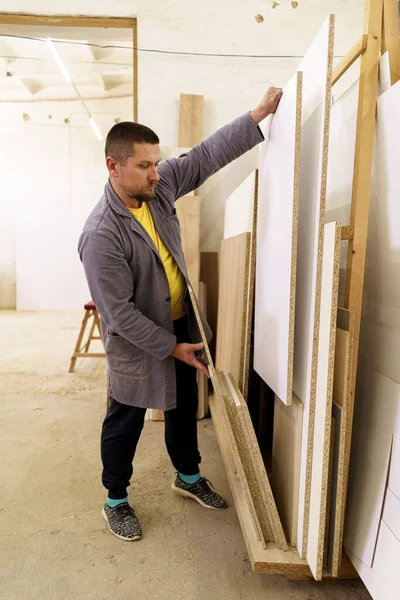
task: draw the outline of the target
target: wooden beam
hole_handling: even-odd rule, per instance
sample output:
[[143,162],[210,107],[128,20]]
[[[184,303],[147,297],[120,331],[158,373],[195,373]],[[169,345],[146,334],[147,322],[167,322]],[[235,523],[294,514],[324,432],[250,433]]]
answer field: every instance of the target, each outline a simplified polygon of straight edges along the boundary
[[203,112],[204,96],[200,95],[180,94],[180,100],[179,139],[178,143],[179,147],[190,148],[202,141],[203,135]]
[[399,36],[398,9],[396,0],[383,0],[383,11],[382,34],[382,53],[389,51],[390,67],[391,85],[394,85],[400,78],[400,51]]
[[341,241],[353,239],[354,232],[354,228],[351,226],[342,226],[341,229]]
[[332,76],[332,85],[334,85],[340,78],[365,51],[367,47],[368,35],[364,34],[358,41],[348,52],[343,58],[338,65],[334,68]]
[[137,20],[136,18],[121,18],[93,17],[79,16],[75,17],[65,16],[51,16],[16,13],[0,13],[0,24],[19,25],[51,26],[86,27],[121,28],[125,28],[130,29],[134,27]]
[[133,118],[136,123],[138,120],[138,41],[137,24],[137,20],[135,19],[132,29],[133,35]]

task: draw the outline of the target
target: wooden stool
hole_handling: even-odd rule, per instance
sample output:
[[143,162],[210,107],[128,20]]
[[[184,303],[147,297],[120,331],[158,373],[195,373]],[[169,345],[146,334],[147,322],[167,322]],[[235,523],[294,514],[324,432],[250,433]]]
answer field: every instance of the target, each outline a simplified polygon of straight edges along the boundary
[[[78,357],[85,357],[98,358],[105,357],[105,353],[90,353],[89,350],[90,344],[92,340],[101,340],[101,329],[100,325],[99,314],[93,301],[91,301],[84,305],[85,312],[82,324],[73,355],[72,354],[69,372],[74,372],[75,364]],[[92,317],[93,320],[87,342],[81,346],[82,342],[88,322]],[[94,335],[96,327],[99,335]]]

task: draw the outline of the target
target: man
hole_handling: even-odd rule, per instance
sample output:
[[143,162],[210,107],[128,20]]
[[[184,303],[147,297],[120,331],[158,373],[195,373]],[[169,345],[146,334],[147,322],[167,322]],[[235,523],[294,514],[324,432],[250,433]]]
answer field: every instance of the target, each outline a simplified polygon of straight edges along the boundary
[[[143,427],[146,409],[151,408],[165,410],[165,445],[177,474],[171,488],[178,494],[194,499],[206,508],[223,509],[228,505],[199,471],[200,457],[197,441],[197,399],[196,368],[208,374],[206,367],[196,355],[203,347],[187,289],[188,278],[180,237],[180,228],[173,202],[200,186],[214,173],[264,140],[257,124],[277,108],[282,92],[277,88],[270,88],[257,108],[227,125],[186,154],[160,164],[159,138],[151,129],[139,124],[127,122],[115,125],[108,134],[105,149],[109,180],[105,187],[105,193],[88,218],[79,241],[79,251],[92,297],[100,313],[104,346],[107,355],[110,404],[102,429],[101,448],[103,467],[102,481],[109,494],[102,512],[111,532],[127,542],[142,538],[141,527],[133,509],[128,502],[127,491],[133,471],[132,464],[137,444]],[[210,329],[204,321],[206,335],[211,338]]]

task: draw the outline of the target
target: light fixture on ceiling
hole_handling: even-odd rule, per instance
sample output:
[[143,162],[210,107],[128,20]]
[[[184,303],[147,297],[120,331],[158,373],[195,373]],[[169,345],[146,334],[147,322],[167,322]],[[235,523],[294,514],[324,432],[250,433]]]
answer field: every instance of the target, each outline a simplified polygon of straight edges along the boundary
[[72,85],[86,112],[89,118],[89,123],[91,128],[99,141],[103,141],[103,137],[101,132],[95,120],[92,116],[85,102],[81,96],[63,60],[57,50],[51,38],[47,38],[46,42],[52,54],[64,77],[67,82]]
[[53,39],[47,38],[46,42],[53,56],[63,75],[67,83],[71,84],[72,82],[72,78],[64,62],[54,44],[52,40]]

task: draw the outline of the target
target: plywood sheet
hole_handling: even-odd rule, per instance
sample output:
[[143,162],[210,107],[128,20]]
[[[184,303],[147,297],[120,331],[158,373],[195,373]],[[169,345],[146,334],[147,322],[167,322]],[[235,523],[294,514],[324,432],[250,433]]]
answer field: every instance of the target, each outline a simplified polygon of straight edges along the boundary
[[293,360],[298,216],[301,126],[302,80],[302,73],[298,71],[285,87],[283,95],[271,124],[268,149],[261,148],[259,162],[259,204],[257,222],[257,272],[255,302],[254,355],[254,367],[257,372],[285,404],[290,405],[292,400]]
[[325,203],[329,123],[331,99],[331,81],[334,27],[334,18],[331,14],[321,29],[298,68],[303,74],[302,127],[300,158],[300,180],[296,290],[293,390],[304,406],[299,502],[298,547],[301,557],[306,554],[311,472],[316,376],[318,341],[324,218],[325,214]]
[[344,541],[345,548],[360,559],[366,565],[371,567],[373,563],[375,550],[381,517],[388,472],[393,434],[355,426],[353,430],[352,446],[347,508]]
[[340,247],[340,227],[338,223],[329,223],[324,226],[323,254],[321,283],[318,358],[318,365],[316,387],[315,416],[314,436],[312,454],[312,476],[310,492],[310,514],[307,553],[307,561],[316,580],[322,580],[322,573],[327,512],[331,435],[332,401],[335,355],[337,309],[339,273]]
[[400,585],[400,543],[384,522],[381,522],[376,548],[373,568],[368,567],[360,559],[350,552],[348,553],[349,557],[374,600],[398,600]]
[[286,406],[277,396],[275,399],[272,462],[272,472],[271,485],[287,539],[291,546],[296,546],[297,540],[298,501],[299,489],[300,459],[303,413],[303,405],[294,395],[291,406]]
[[182,94],[180,96],[180,107],[179,126],[178,145],[181,147],[192,147],[202,141],[203,135],[203,114],[204,96],[200,95]]
[[188,273],[189,280],[197,297],[199,292],[200,268],[200,197],[183,197],[176,201],[175,205],[180,225],[182,246]]
[[207,308],[207,320],[213,333],[213,338],[210,343],[210,350],[213,357],[215,357],[215,349],[217,326],[218,304],[219,269],[218,266],[218,252],[201,252],[200,257],[200,280],[206,284],[207,298],[206,296]]
[[216,365],[218,369],[231,373],[243,391],[246,341],[247,308],[249,288],[249,280],[251,237],[251,233],[244,233],[238,236],[223,240],[221,244],[220,263],[220,272],[216,358]]

